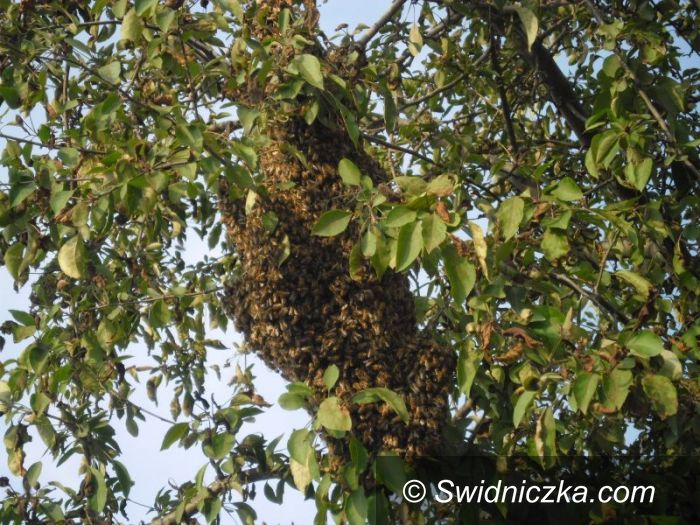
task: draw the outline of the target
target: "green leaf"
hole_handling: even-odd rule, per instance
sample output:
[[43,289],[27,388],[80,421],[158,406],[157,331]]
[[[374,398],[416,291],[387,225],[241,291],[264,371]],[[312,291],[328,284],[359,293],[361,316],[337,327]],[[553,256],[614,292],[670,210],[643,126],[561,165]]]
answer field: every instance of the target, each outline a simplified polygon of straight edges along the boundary
[[321,69],[321,65],[317,57],[310,54],[302,54],[295,59],[295,63],[303,79],[311,85],[322,90],[324,89],[324,84],[323,75]]
[[398,184],[402,191],[407,193],[413,196],[418,196],[425,192],[427,187],[427,182],[420,177],[414,176],[398,176],[393,180]]
[[306,123],[310,126],[316,119],[318,115],[320,108],[320,104],[318,100],[314,100],[313,102],[306,107],[304,114],[304,119]]
[[24,249],[25,247],[23,243],[17,242],[7,249],[4,255],[4,261],[10,275],[16,280],[19,278],[19,271],[23,258]]
[[660,355],[664,348],[661,338],[654,333],[648,330],[646,330],[639,333],[626,342],[626,347],[630,349],[632,355],[636,355],[642,357],[649,358]]
[[324,400],[319,407],[317,414],[317,421],[326,428],[333,431],[349,431],[353,427],[348,409],[341,406],[337,397],[333,396]]
[[579,187],[573,179],[569,177],[564,177],[557,185],[557,187],[551,193],[560,200],[566,202],[580,200],[583,196],[583,194]]
[[406,466],[400,457],[393,455],[380,455],[375,461],[375,471],[377,481],[387,487],[396,494],[401,494],[403,487],[407,481]]
[[651,374],[645,376],[642,380],[642,386],[645,393],[650,400],[654,411],[658,414],[661,419],[665,419],[676,414],[678,410],[678,403],[677,392],[675,387],[669,378],[661,375]]
[[340,375],[339,369],[334,363],[327,368],[324,372],[323,378],[324,384],[329,391],[334,387]]
[[143,30],[143,24],[135,9],[132,8],[127,12],[122,21],[120,39],[123,41],[139,41]]
[[135,0],[135,10],[137,15],[140,16],[144,15],[148,11],[157,5],[157,0]]
[[653,162],[651,158],[646,157],[640,161],[630,161],[625,167],[624,171],[626,179],[639,191],[643,191],[647,184],[650,177],[651,177],[653,166]]
[[0,381],[0,413],[4,413],[8,412],[12,404],[12,393],[8,384],[4,381]]
[[460,352],[457,365],[457,383],[461,393],[468,397],[470,393],[472,385],[477,373],[479,364],[482,358],[479,353],[462,349]]
[[278,399],[278,403],[280,407],[286,410],[296,410],[305,406],[306,400],[306,396],[293,392],[284,392]]
[[50,204],[52,210],[54,214],[60,213],[69,201],[73,194],[73,190],[60,190],[51,193]]
[[114,84],[119,82],[120,78],[121,68],[119,61],[114,61],[99,68],[97,71],[102,78]]
[[650,291],[653,286],[649,281],[640,275],[634,272],[626,270],[622,270],[615,272],[615,275],[633,286],[642,297],[646,300],[649,296]]
[[312,435],[307,429],[297,429],[292,432],[287,444],[287,448],[291,458],[302,464],[306,464],[308,459],[309,455],[313,453],[312,439]]
[[171,26],[175,18],[175,11],[166,7],[156,15],[156,23],[161,31],[164,33],[167,33]]
[[497,212],[497,217],[503,233],[504,238],[506,241],[513,237],[516,234],[524,216],[524,202],[522,198],[516,196],[508,199],[501,204]]
[[57,156],[62,162],[64,166],[69,167],[73,167],[77,165],[80,159],[80,153],[77,149],[69,147],[64,147],[59,150]]
[[352,402],[358,404],[364,404],[382,401],[390,405],[403,421],[407,423],[409,419],[409,414],[404,401],[400,395],[387,388],[381,387],[374,387],[362,390],[353,396]]
[[415,24],[413,24],[408,34],[408,49],[413,56],[417,56],[423,48],[423,37],[420,33],[420,28]]
[[235,436],[228,432],[223,432],[206,439],[203,443],[203,451],[206,456],[212,459],[217,460],[224,458],[228,454],[235,443]]
[[30,466],[26,473],[24,477],[24,481],[27,487],[32,488],[36,486],[42,470],[42,462],[36,462]]
[[444,260],[445,269],[450,285],[450,292],[456,303],[460,305],[464,302],[474,286],[476,279],[476,272],[474,266],[465,258],[460,256],[453,245],[450,244],[443,247],[442,252]]
[[[50,449],[52,449],[56,442],[56,437],[54,429],[50,421],[47,417],[43,416],[35,419],[35,425],[40,436],[45,445]],[[0,412],[2,412],[2,402],[0,398]]]
[[377,245],[377,232],[375,232],[375,228],[372,227],[367,230],[363,236],[360,243],[362,255],[365,257],[372,257],[376,253]]
[[107,498],[108,491],[104,476],[99,470],[91,467],[90,469],[94,490],[93,495],[89,497],[89,507],[97,514],[101,513],[105,506]]
[[170,427],[164,436],[160,450],[165,450],[169,448],[177,441],[184,437],[187,433],[189,428],[189,423],[177,423]]
[[364,492],[364,488],[360,486],[357,490],[353,491],[347,499],[345,507],[345,512],[349,525],[366,525],[368,507],[367,502]]
[[534,442],[539,458],[552,458],[557,455],[556,444],[556,425],[551,407],[547,407],[542,413],[538,419],[534,436]]
[[538,31],[538,20],[535,14],[528,8],[520,6],[514,6],[523,26],[526,35],[528,50],[530,50],[537,37]]
[[154,302],[151,307],[150,312],[149,319],[152,326],[156,328],[160,328],[166,326],[170,322],[171,314],[169,306],[164,301],[160,300]]
[[469,226],[470,234],[472,238],[474,249],[482,270],[487,279],[489,274],[487,262],[488,246],[484,235],[481,226],[474,221],[470,221]]
[[260,114],[260,111],[240,106],[237,111],[239,120],[243,128],[245,134],[249,134],[251,131],[256,121]]
[[513,411],[513,424],[515,428],[519,427],[519,426],[526,414],[531,404],[538,392],[531,390],[524,390],[518,398]]
[[352,436],[350,440],[349,446],[352,464],[356,469],[357,472],[363,472],[367,465],[369,459],[369,455],[366,449],[358,439]]
[[87,255],[81,235],[75,235],[62,246],[58,254],[58,262],[61,269],[67,276],[77,279],[83,277],[86,267]]
[[356,243],[353,246],[349,255],[349,273],[352,279],[356,281],[361,281],[362,277],[363,264],[360,244]]
[[21,100],[19,92],[15,86],[0,85],[0,105],[4,101],[10,109],[18,109],[21,105]]
[[600,176],[597,163],[596,164],[594,152],[592,148],[589,148],[585,156],[585,166],[588,172],[593,178],[598,179]]
[[586,415],[590,403],[594,396],[600,379],[599,375],[587,372],[580,372],[577,375],[573,383],[573,394],[579,409]]
[[313,479],[312,476],[310,467],[307,458],[307,463],[301,463],[292,458],[289,463],[290,469],[294,483],[298,490],[303,494],[306,490],[306,489]]
[[408,46],[409,50],[413,56],[417,56],[420,52],[422,48],[423,44],[423,39],[418,25],[414,24],[411,27],[409,34],[409,41]]
[[134,484],[128,471],[124,465],[120,461],[113,460],[112,464],[118,480],[120,488],[125,497],[128,497],[130,492],[131,488]]
[[354,186],[359,186],[361,179],[362,175],[358,167],[349,159],[343,158],[340,162],[338,168],[338,172],[345,185]]
[[391,210],[383,220],[384,225],[393,228],[398,228],[415,221],[417,214],[415,211],[410,209],[405,206],[396,206]]
[[10,205],[13,207],[17,207],[28,197],[36,190],[36,185],[33,183],[26,184],[13,184],[10,190],[9,196],[10,198]]
[[312,229],[312,234],[318,236],[329,237],[337,235],[343,232],[348,226],[352,215],[350,212],[339,210],[331,210],[322,214]]
[[48,348],[44,344],[39,343],[32,346],[29,355],[29,363],[33,371],[37,373],[41,372],[50,352]]
[[663,364],[659,372],[659,374],[663,375],[674,381],[681,379],[683,372],[683,367],[678,357],[674,352],[667,350],[663,350],[660,354],[663,360]]
[[606,404],[617,409],[621,409],[629,393],[630,388],[633,382],[633,375],[631,371],[617,368],[603,378],[603,393],[607,402]]
[[453,179],[450,175],[443,174],[431,180],[425,189],[426,193],[438,196],[439,197],[444,197],[450,195],[454,190],[454,184]]
[[614,130],[609,130],[602,133],[595,135],[591,141],[590,151],[591,157],[590,161],[587,160],[587,167],[589,162],[595,166],[596,173],[599,166],[607,167],[619,148],[619,134]]
[[403,226],[399,232],[396,259],[396,271],[403,271],[411,265],[420,253],[423,246],[423,240],[421,228],[419,222],[413,222]]
[[423,241],[424,246],[427,253],[431,252],[436,248],[440,246],[446,237],[447,233],[447,226],[437,214],[433,213],[425,216],[421,221]]
[[[223,504],[219,497],[210,497],[205,500],[201,511],[204,517],[207,524],[213,523],[219,515]],[[246,523],[245,520],[241,522]]]
[[548,260],[553,261],[569,253],[570,246],[566,235],[559,230],[551,228],[547,228],[543,236],[541,244],[542,251]]

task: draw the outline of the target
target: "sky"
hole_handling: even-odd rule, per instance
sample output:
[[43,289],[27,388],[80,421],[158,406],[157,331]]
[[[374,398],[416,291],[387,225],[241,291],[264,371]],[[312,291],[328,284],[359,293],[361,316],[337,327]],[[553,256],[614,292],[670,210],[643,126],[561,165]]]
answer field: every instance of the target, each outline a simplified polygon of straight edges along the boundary
[[[119,421],[114,422],[117,433],[116,439],[122,450],[119,460],[126,465],[135,484],[132,488],[127,511],[129,515],[128,523],[137,523],[141,520],[149,521],[155,516],[137,503],[151,505],[158,490],[171,481],[177,484],[193,479],[196,473],[207,461],[197,446],[185,451],[174,446],[164,452],[159,451],[163,437],[170,425],[149,417],[146,422],[139,422],[140,431],[138,437],[131,436]],[[347,23],[351,28],[361,24],[372,25],[390,6],[391,0],[330,0],[319,3],[322,29],[329,38],[340,23]],[[251,503],[258,515],[257,523],[278,524],[304,524],[313,522],[315,507],[313,501],[304,501],[298,491],[288,487],[282,506],[270,502],[263,496],[263,486],[257,486],[257,498]],[[292,430],[306,426],[310,417],[303,411],[288,412],[275,405],[256,418],[254,423],[243,427],[242,434],[261,433],[271,440],[280,435],[289,435]],[[53,459],[45,450],[38,437],[27,447],[28,457],[25,467],[36,461],[42,461],[41,484],[55,479],[76,487],[78,481],[78,460],[70,460],[57,469],[53,464]],[[15,293],[13,281],[5,268],[0,267],[0,293],[3,298],[0,314],[0,324],[11,318],[8,309],[29,310],[30,283]],[[248,354],[246,362],[255,364],[253,371],[259,394],[273,404],[285,389],[285,382],[256,358]],[[241,336],[230,330],[224,334],[211,334],[226,343],[227,350],[209,350],[208,363],[222,365],[231,358],[235,342],[241,342]],[[207,392],[224,401],[232,389],[227,385],[233,374],[233,368],[223,368],[221,381],[212,373],[206,383]],[[159,388],[160,405],[156,407],[146,398],[145,382],[133,398],[136,403],[165,416],[169,417],[167,388]],[[191,236],[186,245],[186,259],[196,261],[211,253],[207,246],[195,236]],[[3,361],[19,354],[23,347],[8,340],[2,355]],[[0,476],[5,475],[7,468],[5,447],[0,447]],[[145,345],[135,344],[128,349],[131,355],[146,354]],[[235,515],[221,514],[222,524],[240,523]],[[7,182],[7,172],[0,166],[0,181]],[[4,435],[6,428],[5,420],[0,420],[0,434]],[[13,119],[13,115],[5,115],[2,119],[5,123]],[[213,472],[209,468],[207,479],[213,480]],[[280,447],[285,448],[287,438],[282,438]],[[5,141],[0,138],[0,151],[4,149]]]

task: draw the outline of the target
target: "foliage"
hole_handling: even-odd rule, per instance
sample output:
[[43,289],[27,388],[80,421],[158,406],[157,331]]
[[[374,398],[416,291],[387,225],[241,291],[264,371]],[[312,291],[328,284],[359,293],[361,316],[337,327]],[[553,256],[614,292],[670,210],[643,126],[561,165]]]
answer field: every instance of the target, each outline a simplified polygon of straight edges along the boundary
[[[225,507],[252,523],[255,510],[231,494],[261,480],[279,480],[276,490],[265,484],[265,497],[280,503],[286,483],[314,498],[323,524],[329,511],[351,523],[387,523],[412,513],[431,523],[441,519],[439,509],[410,506],[395,497],[410,466],[387,450],[377,458],[351,437],[349,461],[340,467],[321,441],[323,433],[352,433],[352,418],[333,391],[340,370],[324,374],[329,397],[314,409],[308,385],[292,383],[279,403],[288,408],[309,407],[314,415],[314,427],[293,432],[287,444],[243,433],[246,422],[263,410],[250,369],[238,370],[230,401],[210,407],[203,387],[209,349],[223,346],[207,332],[229,322],[221,303],[225,283],[242,270],[233,244],[222,236],[217,192],[223,175],[235,196],[253,206],[261,186],[258,158],[268,121],[297,118],[326,125],[340,119],[350,141],[380,161],[393,180],[377,185],[348,158],[338,158],[339,176],[353,196],[352,205],[329,208],[314,227],[315,235],[333,237],[351,227],[356,236],[349,271],[368,260],[376,273],[405,272],[413,279],[418,322],[433,338],[459,355],[443,455],[479,454],[507,459],[484,471],[487,476],[557,467],[566,456],[633,454],[650,457],[697,455],[699,442],[700,283],[698,53],[697,4],[682,1],[576,2],[395,1],[386,17],[363,31],[344,28],[333,41],[317,31],[314,2],[219,0],[200,2],[135,0],[76,2],[0,0],[0,106],[7,181],[0,192],[0,254],[17,288],[32,287],[30,311],[13,311],[1,331],[25,349],[0,363],[0,408],[8,427],[4,440],[10,474],[0,522],[124,520],[132,481],[113,434],[119,424],[136,434],[145,428],[151,413],[131,399],[136,380],[146,380],[154,400],[160,384],[173,384],[172,423],[162,446],[202,447],[219,477],[206,489],[203,469],[182,487],[165,487],[153,507],[167,524],[198,513],[211,523]],[[41,464],[23,452],[29,440],[41,440],[55,462],[81,457],[81,486],[69,487],[43,479]],[[356,403],[387,403],[390,414],[408,418],[403,400],[388,389],[361,392]],[[197,235],[224,254],[189,263],[182,252],[188,235]],[[272,12],[278,32],[261,38],[252,28]],[[149,356],[131,356],[128,349],[136,340],[148,344]],[[448,457],[428,469],[450,473]],[[678,513],[672,500],[653,513]],[[489,507],[481,510],[500,520],[506,510]],[[270,230],[281,219],[267,215]]]

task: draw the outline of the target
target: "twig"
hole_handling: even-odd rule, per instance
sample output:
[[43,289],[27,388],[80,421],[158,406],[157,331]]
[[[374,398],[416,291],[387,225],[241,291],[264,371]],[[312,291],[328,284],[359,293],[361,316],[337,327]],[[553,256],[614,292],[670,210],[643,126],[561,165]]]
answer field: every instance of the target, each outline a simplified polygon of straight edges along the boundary
[[359,47],[365,48],[369,42],[394,16],[403,6],[407,0],[395,0],[393,4],[389,8],[372,27],[365,32],[358,42]]
[[505,121],[507,134],[509,139],[511,151],[514,155],[517,151],[517,142],[512,121],[510,104],[509,104],[502,74],[498,58],[498,41],[496,36],[492,34],[492,43],[490,47],[492,66],[497,77],[498,89],[501,100],[502,108],[502,113]]
[[[388,148],[405,153],[439,168],[443,168],[443,165],[416,151],[387,141],[375,135],[369,135],[363,132],[362,135],[365,139]],[[464,180],[471,185],[486,193],[493,198],[500,201],[501,197],[495,194],[487,187],[469,177],[463,175]]]
[[99,309],[134,304],[145,304],[162,300],[175,299],[179,299],[185,297],[193,297],[215,293],[224,289],[222,285],[211,290],[187,293],[180,295],[170,294],[152,298],[150,297],[114,303],[111,303],[95,306]]
[[363,132],[362,134],[363,138],[375,143],[397,151],[399,151],[407,154],[431,164],[436,165],[435,161],[426,156],[421,153],[405,147],[387,141],[375,135],[370,135]]
[[[232,475],[222,479],[214,481],[203,490],[199,491],[198,494],[189,500],[180,516],[178,516],[178,512],[174,511],[152,521],[150,525],[176,525],[182,522],[181,520],[198,512],[200,504],[209,498],[217,497],[223,493],[234,489],[241,481],[238,477]],[[259,481],[280,478],[283,474],[285,469],[280,467],[270,470],[253,469],[243,472],[241,476],[246,483],[253,483]]]
[[[13,136],[0,132],[0,137],[5,139],[14,141],[25,144],[29,144],[40,147],[52,150],[57,150],[66,146],[63,144],[49,144],[29,139],[22,138]],[[105,153],[99,151],[87,148],[80,147],[76,147],[79,151],[83,153],[96,154],[100,154]]]
[[567,286],[576,292],[588,299],[601,309],[606,311],[623,324],[630,324],[630,319],[625,314],[621,312],[612,304],[600,296],[597,296],[593,293],[586,290],[580,286],[568,276],[553,271],[550,276],[557,281]]

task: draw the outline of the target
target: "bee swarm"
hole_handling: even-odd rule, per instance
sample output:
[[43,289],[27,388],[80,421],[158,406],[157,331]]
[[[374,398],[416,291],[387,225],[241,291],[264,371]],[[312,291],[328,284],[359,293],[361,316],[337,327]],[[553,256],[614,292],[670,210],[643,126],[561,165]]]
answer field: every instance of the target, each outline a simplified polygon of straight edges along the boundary
[[[342,234],[329,238],[311,235],[312,227],[322,213],[332,208],[348,209],[350,194],[336,171],[340,158],[349,158],[378,184],[388,177],[369,155],[353,146],[345,132],[335,131],[316,123],[311,126],[293,118],[266,131],[271,140],[259,153],[259,165],[266,193],[246,215],[244,199],[233,199],[223,178],[219,189],[223,220],[243,266],[243,273],[226,288],[224,304],[248,343],[272,369],[279,371],[286,380],[304,382],[314,389],[318,403],[327,395],[323,380],[324,370],[334,363],[341,372],[334,391],[351,413],[354,433],[372,453],[382,449],[393,449],[408,459],[433,452],[439,444],[442,427],[448,416],[448,397],[453,381],[455,357],[451,349],[439,346],[417,328],[413,297],[406,276],[388,270],[380,281],[367,264],[361,271],[359,281],[350,278],[348,256],[359,231],[353,224]],[[386,387],[403,396],[411,418],[407,424],[385,403],[351,404],[352,395],[368,387]],[[264,227],[263,216],[271,211],[280,219],[275,228]],[[306,166],[284,144],[295,146],[306,158]]]

